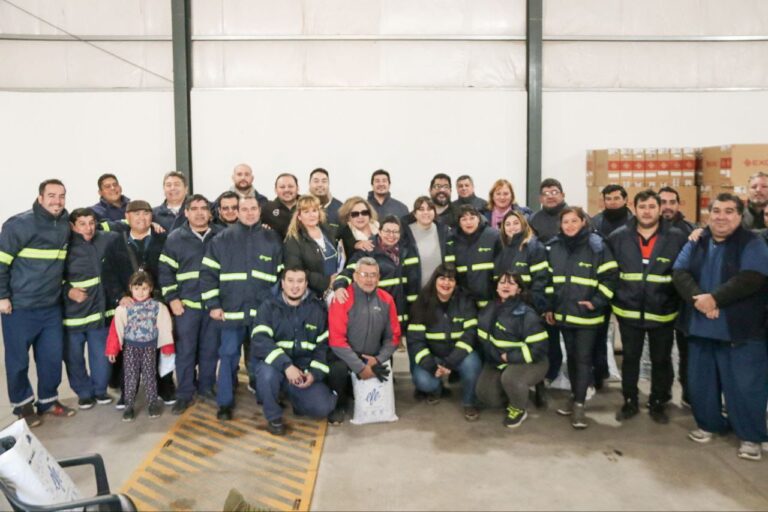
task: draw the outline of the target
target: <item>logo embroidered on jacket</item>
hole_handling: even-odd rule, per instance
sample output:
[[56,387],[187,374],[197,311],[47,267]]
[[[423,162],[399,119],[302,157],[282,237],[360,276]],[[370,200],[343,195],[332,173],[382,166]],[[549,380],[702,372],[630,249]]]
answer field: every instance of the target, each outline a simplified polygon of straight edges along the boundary
[[593,266],[592,264],[583,262],[579,262],[578,265],[579,267],[592,268]]
[[478,250],[478,252],[488,252],[492,251],[492,248],[484,247],[479,247]]
[[272,260],[272,257],[263,255],[259,255],[259,259],[263,261],[267,261],[268,262]]

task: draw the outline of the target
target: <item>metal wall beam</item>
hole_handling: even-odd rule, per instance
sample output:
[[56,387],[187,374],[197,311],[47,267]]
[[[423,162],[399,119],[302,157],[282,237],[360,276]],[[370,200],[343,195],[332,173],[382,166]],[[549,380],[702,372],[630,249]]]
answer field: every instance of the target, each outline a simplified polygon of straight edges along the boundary
[[192,171],[190,97],[192,72],[191,65],[191,53],[190,0],[171,0],[172,10],[172,37],[174,85],[175,148],[176,160],[176,170],[183,173],[187,177],[190,194],[194,189],[194,184]]
[[533,209],[537,209],[539,204],[539,187],[541,180],[542,148],[542,74],[543,20],[543,0],[526,0],[526,77],[527,99],[527,172],[526,181],[527,185],[526,204]]

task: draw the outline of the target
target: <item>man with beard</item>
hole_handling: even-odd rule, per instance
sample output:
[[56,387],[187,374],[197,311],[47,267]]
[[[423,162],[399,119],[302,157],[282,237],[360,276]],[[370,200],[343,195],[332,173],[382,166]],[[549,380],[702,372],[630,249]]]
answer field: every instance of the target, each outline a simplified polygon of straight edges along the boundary
[[560,232],[560,212],[567,206],[561,183],[557,180],[552,178],[547,178],[540,183],[540,201],[542,209],[536,212],[530,217],[529,222],[541,242],[545,244]]
[[328,171],[322,168],[316,168],[310,173],[309,180],[309,192],[320,200],[322,206],[326,213],[327,224],[335,230],[339,230],[340,224],[338,209],[342,206],[342,202],[332,196],[329,189],[329,175]]
[[456,182],[458,198],[451,205],[457,210],[461,205],[468,204],[474,206],[479,211],[487,207],[487,200],[480,198],[475,195],[474,184],[470,175],[460,175]]
[[636,194],[634,201],[636,216],[609,236],[608,243],[620,270],[619,283],[614,292],[612,309],[618,318],[623,344],[622,383],[624,403],[615,418],[619,421],[630,419],[639,412],[637,385],[645,336],[648,335],[651,364],[651,392],[649,402],[650,416],[655,422],[664,424],[670,422],[665,410],[665,405],[671,398],[671,390],[674,376],[671,356],[674,322],[678,315],[679,299],[672,283],[672,268],[679,252],[687,241],[686,233],[661,220],[661,202],[659,196],[650,189]]
[[275,199],[265,204],[263,208],[262,222],[276,232],[279,236],[281,241],[284,240],[298,199],[298,181],[295,175],[288,173],[283,173],[277,176],[275,183],[275,191],[276,195]]
[[409,214],[408,208],[401,202],[392,197],[390,191],[391,181],[389,172],[383,169],[379,169],[372,174],[371,181],[372,190],[368,194],[368,202],[372,205],[376,212],[379,219],[383,219],[389,215],[393,215],[401,219]]
[[268,202],[267,198],[259,193],[253,186],[254,176],[251,167],[246,164],[242,163],[235,166],[232,176],[232,180],[233,184],[228,191],[235,192],[240,198],[255,197],[261,207]]
[[215,209],[216,213],[215,220],[216,224],[223,227],[227,227],[237,222],[238,218],[238,205],[240,197],[235,191],[226,191],[218,197],[215,203]]
[[437,173],[432,179],[430,183],[430,196],[436,207],[438,217],[438,221],[454,229],[457,223],[456,210],[451,203],[451,191],[452,187],[450,175],[442,173]]
[[766,226],[763,215],[763,211],[768,202],[768,174],[761,171],[752,175],[749,180],[749,197],[746,209],[745,207],[742,224],[745,229],[759,230],[766,228]]
[[696,228],[694,224],[686,220],[680,209],[680,200],[679,193],[672,187],[667,186],[661,188],[658,193],[661,203],[661,214],[663,219],[682,231],[688,236]]

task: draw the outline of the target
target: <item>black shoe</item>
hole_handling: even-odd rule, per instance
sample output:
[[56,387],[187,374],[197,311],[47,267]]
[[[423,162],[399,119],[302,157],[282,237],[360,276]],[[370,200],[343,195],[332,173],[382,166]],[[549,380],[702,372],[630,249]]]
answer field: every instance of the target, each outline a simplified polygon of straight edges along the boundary
[[424,401],[425,401],[427,397],[427,393],[417,389],[415,389],[414,392],[414,399],[419,402]]
[[80,398],[78,401],[78,408],[82,410],[86,410],[91,408],[95,406],[96,402],[95,398],[91,397],[87,398]]
[[546,387],[544,381],[538,383],[535,387],[534,398],[534,403],[535,407],[539,409],[543,409],[548,406],[547,393]]
[[191,401],[184,399],[177,399],[176,403],[173,406],[171,411],[173,415],[180,415],[185,412],[187,408],[191,405]]
[[41,416],[36,413],[34,406],[30,401],[29,403],[25,404],[18,409],[16,414],[19,419],[24,419],[27,423],[30,428],[32,428],[40,425],[42,422]]
[[166,396],[162,396],[160,397],[164,404],[167,405],[174,405],[177,401],[176,396],[171,394],[171,395]]
[[162,414],[163,406],[159,401],[156,401],[148,406],[148,414],[150,418],[157,418]]
[[226,406],[221,406],[218,410],[216,416],[218,420],[225,421],[231,421],[233,416],[232,411],[232,407]]
[[135,412],[133,407],[127,407],[124,411],[122,417],[122,421],[125,422],[130,422],[134,421],[135,417]]
[[616,420],[620,422],[624,420],[627,420],[637,415],[639,411],[639,408],[637,400],[632,398],[626,398],[624,404],[620,410],[616,414]]
[[343,424],[345,418],[345,414],[344,407],[337,405],[337,407],[332,411],[328,417],[328,423],[335,426]]
[[126,408],[124,396],[122,393],[115,406],[115,408],[118,410],[122,410]]
[[268,421],[266,428],[269,433],[276,436],[281,436],[285,435],[286,431],[285,427],[281,419],[274,421]]
[[451,372],[448,377],[448,382],[451,383],[455,383],[460,382],[461,378],[461,375],[457,372]]
[[439,403],[441,398],[441,394],[442,393],[439,392],[435,393],[431,393],[427,394],[426,403],[429,405],[435,405]]
[[665,405],[662,403],[651,403],[649,410],[649,414],[652,420],[660,424],[669,424],[669,417],[665,409]]
[[112,396],[109,395],[105,393],[104,394],[95,396],[96,403],[100,405],[106,405],[110,404],[114,401],[113,400]]
[[523,409],[518,409],[509,405],[507,408],[507,415],[504,417],[503,422],[504,426],[508,428],[517,428],[524,422],[527,417],[527,411]]
[[215,403],[216,399],[216,394],[214,390],[210,389],[202,392],[199,392],[197,396],[204,401],[208,402]]

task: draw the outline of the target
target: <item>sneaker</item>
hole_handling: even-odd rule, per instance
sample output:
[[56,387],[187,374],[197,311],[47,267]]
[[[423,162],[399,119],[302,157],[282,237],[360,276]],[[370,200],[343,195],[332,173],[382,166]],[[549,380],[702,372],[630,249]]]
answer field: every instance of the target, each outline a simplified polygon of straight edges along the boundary
[[161,403],[157,401],[156,401],[148,406],[148,414],[150,418],[158,418],[162,413],[162,411],[163,407]]
[[32,402],[22,405],[17,414],[17,418],[26,420],[27,424],[31,428],[38,426],[42,423],[42,419],[36,412]]
[[571,424],[574,429],[585,429],[589,426],[586,420],[585,408],[584,404],[574,404],[573,410],[573,414]]
[[43,414],[51,415],[57,417],[70,417],[76,415],[76,410],[63,405],[62,403],[57,400],[51,405],[48,409],[44,410]]
[[106,405],[111,404],[113,400],[112,396],[109,395],[105,393],[106,394],[98,395],[95,398],[97,404],[102,405]]
[[256,390],[254,386],[249,382],[249,383],[247,386],[247,388],[248,392],[254,395],[256,395]]
[[343,406],[338,406],[332,411],[328,417],[328,422],[330,425],[337,426],[343,424],[345,416],[345,412]]
[[439,392],[435,393],[429,393],[427,394],[426,403],[429,405],[435,405],[439,403],[441,398],[441,394],[442,393]]
[[713,433],[700,429],[696,429],[688,432],[688,438],[693,441],[702,444],[709,443],[712,439],[714,435]]
[[547,407],[548,403],[546,387],[544,380],[535,385],[534,392],[534,404],[537,409],[543,409]]
[[466,421],[473,422],[479,420],[480,413],[477,407],[471,406],[464,406],[464,417]]
[[588,401],[592,399],[596,393],[596,390],[595,386],[589,386],[586,393],[585,400]]
[[507,414],[503,421],[504,426],[508,428],[517,428],[524,422],[527,417],[527,411],[524,409],[518,409],[514,407],[510,406],[507,409]]
[[176,397],[173,395],[166,397],[160,397],[162,401],[165,405],[174,405],[177,401]]
[[121,394],[120,398],[118,400],[115,405],[116,410],[124,410],[126,407],[125,402],[124,395]]
[[96,402],[95,398],[94,397],[90,397],[88,398],[80,398],[78,401],[78,408],[82,410],[85,410],[90,409],[95,406]]
[[124,411],[122,417],[122,421],[125,422],[130,422],[134,421],[135,417],[135,412],[133,407],[127,407]]
[[425,401],[427,397],[427,393],[417,389],[415,389],[414,392],[414,399],[418,402],[420,402]]
[[285,435],[286,431],[285,427],[282,420],[277,420],[273,421],[268,421],[266,428],[269,433],[276,436],[281,436]]
[[653,403],[649,410],[649,414],[652,420],[660,424],[668,424],[670,420],[668,415],[666,412],[664,403]]
[[632,398],[626,398],[624,404],[620,410],[616,414],[616,420],[620,422],[624,420],[628,420],[635,416],[639,413],[639,409],[637,400]]
[[218,420],[223,421],[231,421],[233,416],[232,411],[232,407],[228,406],[221,406],[218,410],[216,416]]
[[573,414],[573,411],[574,403],[572,398],[568,400],[568,401],[565,405],[557,409],[557,414],[564,416],[569,416]]
[[180,415],[185,412],[187,408],[191,405],[191,401],[184,399],[177,399],[176,403],[173,406],[171,411],[173,415]]
[[761,444],[759,443],[744,441],[742,441],[740,447],[738,451],[738,457],[743,459],[757,461],[761,460],[762,456],[762,451]]

